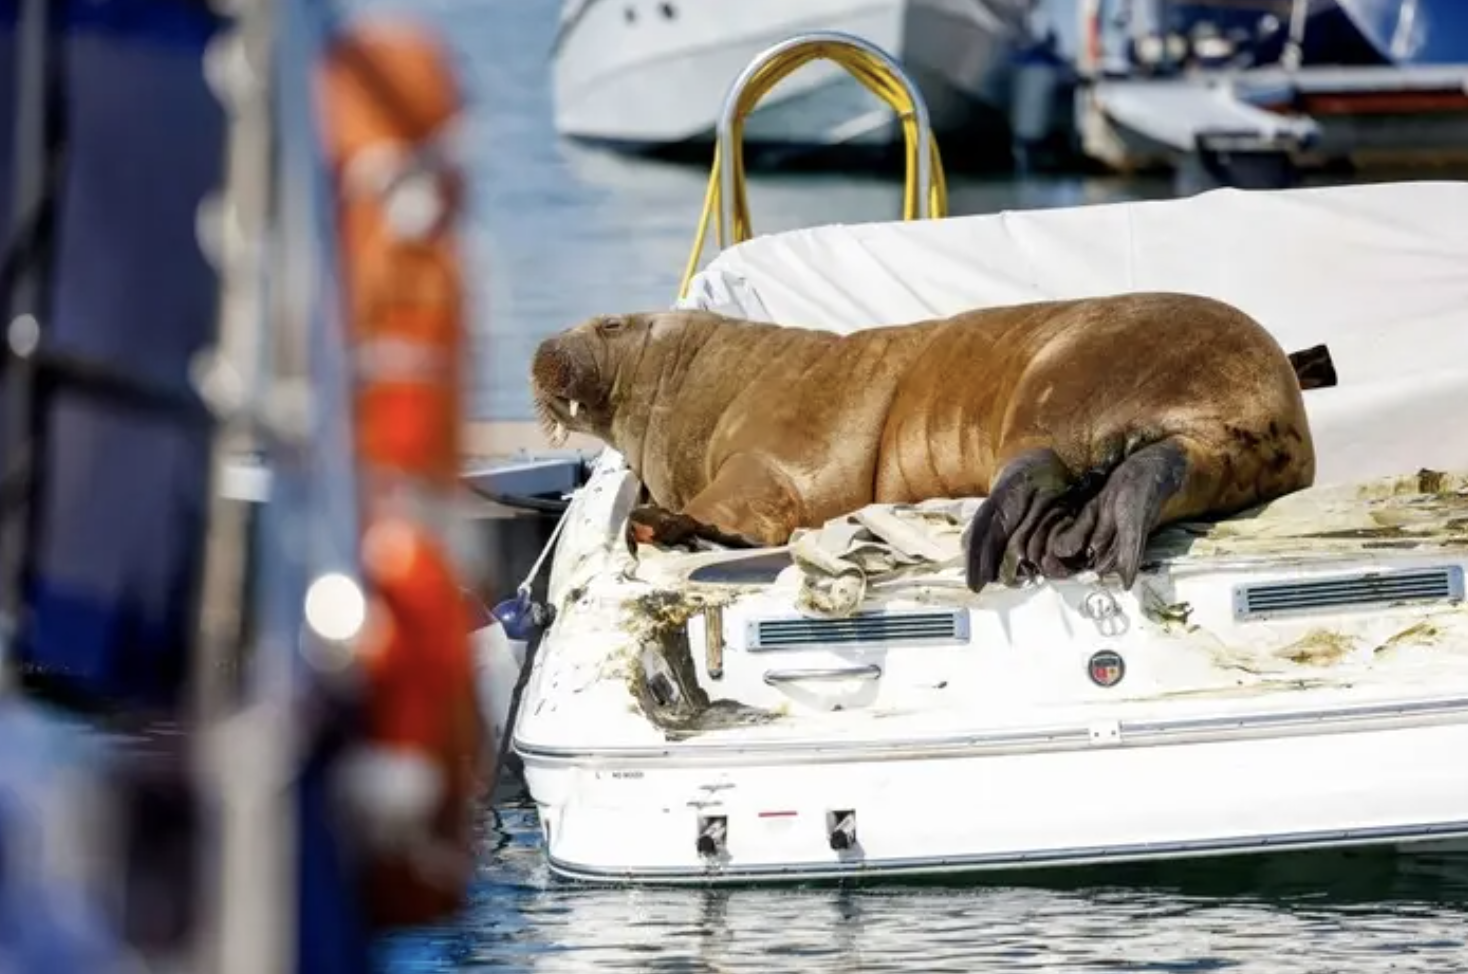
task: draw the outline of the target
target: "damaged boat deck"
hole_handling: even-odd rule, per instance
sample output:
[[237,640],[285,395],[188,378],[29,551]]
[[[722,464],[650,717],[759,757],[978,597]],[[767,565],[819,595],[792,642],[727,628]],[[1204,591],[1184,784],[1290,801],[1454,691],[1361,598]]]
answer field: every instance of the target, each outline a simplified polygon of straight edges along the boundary
[[[1468,612],[1462,604],[1462,558],[1468,558],[1468,477],[1424,471],[1417,475],[1308,490],[1219,523],[1175,525],[1155,535],[1139,585],[1126,594],[1088,577],[973,594],[963,587],[958,542],[970,504],[926,505],[922,511],[888,508],[872,524],[904,523],[883,537],[854,516],[839,531],[807,532],[786,549],[686,553],[649,549],[615,554],[620,567],[568,586],[553,651],[536,672],[547,683],[519,736],[541,749],[577,740],[583,752],[585,720],[603,721],[607,749],[822,746],[838,741],[847,747],[949,742],[1062,740],[1104,722],[1211,719],[1244,708],[1259,720],[1308,707],[1388,714],[1396,700],[1413,700],[1430,709],[1468,712]],[[1374,571],[1380,566],[1389,596],[1394,573],[1408,572],[1404,599],[1371,604],[1372,611],[1241,612],[1238,593],[1256,580],[1325,578]],[[851,626],[873,618],[916,615],[930,624],[962,616],[952,639],[912,645],[848,639]],[[815,611],[808,592],[857,575],[863,602],[834,614]],[[806,643],[772,650],[747,644],[753,626],[772,618],[814,634]],[[1121,655],[1126,674],[1110,687],[1088,677],[1088,660],[1105,651]],[[1442,574],[1447,596],[1422,605],[1419,572]],[[772,672],[851,673],[805,685],[771,679]],[[892,541],[921,523],[927,561]],[[596,476],[591,487],[607,495],[602,517],[615,517],[618,491]],[[841,540],[814,560],[809,546],[823,537]],[[561,705],[575,708],[577,728],[555,719]]]

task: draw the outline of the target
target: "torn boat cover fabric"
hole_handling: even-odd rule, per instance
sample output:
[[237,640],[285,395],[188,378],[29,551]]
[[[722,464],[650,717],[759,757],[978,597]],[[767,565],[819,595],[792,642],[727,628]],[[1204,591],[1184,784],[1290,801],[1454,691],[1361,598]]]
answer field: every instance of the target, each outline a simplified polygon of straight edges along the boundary
[[[1468,542],[1468,471],[1426,471],[1372,479],[1364,483],[1319,486],[1282,497],[1247,516],[1213,523],[1177,523],[1155,533],[1148,547],[1149,560],[1166,560],[1173,568],[1215,560],[1268,560],[1285,557],[1296,563],[1343,556],[1366,557],[1386,544],[1461,547]],[[920,584],[928,601],[939,601],[945,589],[962,599],[968,595],[963,572],[966,531],[981,500],[937,500],[915,505],[872,505],[813,530],[796,531],[789,545],[797,609],[809,616],[840,618],[856,613],[874,590],[894,591]]]
[[[955,217],[940,220],[825,226],[754,238],[721,253],[695,278],[680,305],[751,319],[851,333],[862,328],[919,321],[980,307],[1151,290],[1185,291],[1228,301],[1258,319],[1288,352],[1326,343],[1333,357],[1340,385],[1305,393],[1317,454],[1317,485],[1341,484],[1434,470],[1468,470],[1468,347],[1468,184],[1443,180],[1270,191],[1216,190],[1187,198]],[[873,536],[870,512],[793,542],[792,553],[809,578],[824,577],[820,562],[832,556],[870,562],[877,544],[896,565],[909,556],[895,540]],[[847,604],[853,584],[846,572],[845,590],[805,594],[814,611],[822,599]],[[864,526],[845,543],[850,522]]]
[[926,578],[939,571],[961,565],[967,527],[981,503],[979,499],[937,499],[914,505],[870,505],[846,517],[833,519],[819,529],[795,531],[788,550],[800,576],[796,607],[810,615],[836,617],[850,615],[864,602],[871,584],[896,580],[920,571]]

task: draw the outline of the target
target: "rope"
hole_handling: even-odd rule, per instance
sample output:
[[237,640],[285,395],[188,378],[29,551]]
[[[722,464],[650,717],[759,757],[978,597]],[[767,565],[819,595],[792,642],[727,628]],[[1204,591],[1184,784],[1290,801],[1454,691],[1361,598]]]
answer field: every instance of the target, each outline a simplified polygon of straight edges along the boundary
[[556,544],[560,534],[569,519],[569,508],[562,512],[546,544],[522,582],[516,588],[517,597],[527,606],[533,627],[511,696],[505,722],[498,745],[496,757],[483,793],[492,801],[510,754],[511,744],[524,690],[528,682],[543,635],[554,620],[553,607],[543,605],[533,600],[532,591],[534,582]]
[[568,519],[569,507],[562,514],[545,545],[528,573],[516,589],[517,595],[528,600],[530,596],[534,580],[538,575],[544,563],[553,549]]
[[[702,213],[679,290],[679,298],[686,295],[704,250],[710,222],[715,222],[719,248],[749,240],[753,233],[745,187],[745,173],[741,146],[745,118],[776,83],[810,61],[825,59],[839,64],[898,115],[904,130],[906,175],[903,197],[903,220],[917,220],[920,209],[918,178],[918,130],[913,98],[895,74],[868,51],[832,41],[815,41],[774,57],[755,73],[739,94],[732,129],[734,180],[734,227],[725,227],[720,198],[721,148],[716,145]],[[946,185],[937,140],[930,134],[931,183],[929,190],[929,212],[935,219],[947,215]]]

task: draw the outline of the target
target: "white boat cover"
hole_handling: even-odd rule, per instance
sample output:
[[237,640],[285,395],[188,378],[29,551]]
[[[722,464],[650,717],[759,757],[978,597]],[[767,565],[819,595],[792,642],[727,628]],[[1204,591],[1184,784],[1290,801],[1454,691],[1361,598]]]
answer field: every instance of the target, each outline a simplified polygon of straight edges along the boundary
[[925,221],[825,226],[759,237],[722,252],[696,278],[682,304],[752,319],[848,332],[875,325],[911,322],[977,307],[1144,290],[1186,291],[1229,301],[1260,320],[1289,352],[1328,343],[1340,385],[1305,394],[1319,457],[1317,483],[1352,481],[1418,470],[1468,468],[1468,310],[1468,182],[1424,181],[1271,191],[1215,190],[1189,198],[1000,213]]
[[[1422,469],[1468,471],[1468,320],[1468,183],[1426,181],[1275,191],[1217,190],[1182,199],[1012,212],[929,221],[825,226],[756,238],[721,253],[695,280],[681,304],[746,318],[847,332],[878,325],[911,322],[984,306],[1145,290],[1187,291],[1229,301],[1259,319],[1289,352],[1327,343],[1336,366],[1340,385],[1305,393],[1318,455],[1317,487],[1414,473]],[[922,554],[924,544],[952,548],[953,518],[883,518],[880,510],[795,539],[792,553],[808,578],[827,590],[806,610],[851,612],[863,586],[829,589],[855,559],[888,569],[946,559]],[[912,525],[924,522],[940,533],[926,542],[913,536]]]

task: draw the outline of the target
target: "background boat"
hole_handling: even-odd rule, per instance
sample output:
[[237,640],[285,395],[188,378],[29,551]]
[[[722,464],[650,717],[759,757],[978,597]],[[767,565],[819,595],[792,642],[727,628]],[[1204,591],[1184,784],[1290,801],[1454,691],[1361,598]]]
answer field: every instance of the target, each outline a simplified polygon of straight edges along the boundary
[[1084,46],[1095,46],[1109,69],[1116,71],[1151,70],[1161,61],[1165,66],[1246,67],[1281,63],[1290,42],[1292,17],[1301,16],[1299,63],[1306,66],[1408,66],[1468,63],[1468,4],[1453,0],[1300,0],[1166,0],[1040,0],[1035,9],[1036,33],[1055,32],[1059,52],[1073,64],[1081,58]]
[[[772,0],[566,0],[552,51],[555,125],[560,135],[630,153],[707,161],[723,97],[738,73],[764,48],[799,33],[823,29],[850,32],[869,40],[899,59],[920,87],[950,165],[1009,158],[1007,126],[1010,62],[1026,37],[1026,19],[1032,0]],[[900,131],[891,112],[834,64],[814,62],[781,82],[762,102],[745,127],[746,158],[751,165],[847,160],[900,147]]]
[[[1459,0],[1304,0],[1306,18],[1301,50],[1301,64],[1421,66],[1468,63],[1468,5]],[[1263,59],[1275,52],[1272,48],[1259,52]]]

